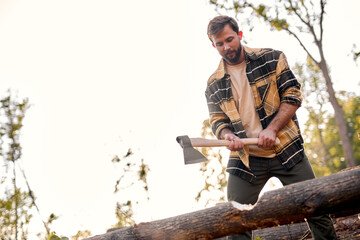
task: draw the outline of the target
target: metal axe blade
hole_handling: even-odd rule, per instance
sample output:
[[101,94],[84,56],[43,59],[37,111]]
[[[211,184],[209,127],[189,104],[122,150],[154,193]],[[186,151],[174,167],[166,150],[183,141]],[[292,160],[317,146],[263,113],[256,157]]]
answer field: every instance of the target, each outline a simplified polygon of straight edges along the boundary
[[183,149],[184,158],[185,164],[193,164],[207,161],[207,158],[201,153],[197,150],[193,148],[190,138],[186,135],[182,136],[178,136],[176,139],[177,141]]

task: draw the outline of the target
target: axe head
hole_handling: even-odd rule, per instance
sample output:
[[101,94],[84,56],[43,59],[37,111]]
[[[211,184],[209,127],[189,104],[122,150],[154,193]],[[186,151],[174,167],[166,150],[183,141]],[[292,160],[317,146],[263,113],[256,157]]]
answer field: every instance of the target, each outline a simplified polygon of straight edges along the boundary
[[183,149],[184,157],[185,164],[191,164],[203,162],[207,161],[207,158],[201,153],[197,150],[193,148],[190,138],[186,135],[182,136],[178,136],[176,139],[177,141]]

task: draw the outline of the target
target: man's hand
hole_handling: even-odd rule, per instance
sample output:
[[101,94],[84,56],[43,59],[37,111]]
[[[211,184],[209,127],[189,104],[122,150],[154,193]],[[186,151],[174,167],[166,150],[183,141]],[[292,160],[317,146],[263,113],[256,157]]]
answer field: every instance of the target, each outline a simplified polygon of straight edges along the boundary
[[281,103],[279,110],[277,114],[268,126],[268,127],[261,132],[260,131],[259,137],[259,141],[258,146],[264,148],[270,148],[274,146],[277,134],[290,120],[295,113],[298,108],[298,106],[286,103]]
[[244,144],[242,140],[238,137],[233,134],[225,134],[224,136],[226,141],[227,140],[231,142],[230,143],[227,147],[230,151],[238,151],[244,148]]
[[228,150],[233,151],[238,151],[244,148],[244,144],[242,140],[233,133],[230,129],[225,128],[221,131],[220,136],[220,138],[223,139],[230,141],[230,143],[227,147]]
[[272,129],[266,129],[259,133],[259,139],[258,146],[262,148],[270,148],[274,146],[276,139],[276,132],[271,130]]

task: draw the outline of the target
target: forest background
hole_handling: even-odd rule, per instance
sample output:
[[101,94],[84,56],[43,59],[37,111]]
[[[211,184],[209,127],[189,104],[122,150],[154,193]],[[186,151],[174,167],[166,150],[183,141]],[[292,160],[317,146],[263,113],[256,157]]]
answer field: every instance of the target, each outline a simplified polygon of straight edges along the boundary
[[[222,200],[225,183],[221,165],[212,159],[206,167],[198,165],[184,166],[181,150],[174,138],[179,135],[199,136],[203,133],[208,137],[205,120],[208,116],[204,93],[207,78],[216,68],[220,58],[206,36],[206,27],[209,20],[217,14],[213,5],[205,1],[142,1],[135,3],[119,1],[22,1],[0,1],[0,62],[2,163],[0,192],[1,208],[0,221],[10,220],[7,225],[2,224],[1,234],[25,234],[30,239],[45,238],[54,230],[58,235],[79,238],[83,236],[104,233],[109,227],[168,217],[203,208]],[[237,16],[243,30],[245,44],[254,47],[270,47],[284,51],[292,68],[302,82],[305,96],[304,107],[297,112],[306,142],[306,151],[318,176],[326,175],[347,167],[332,108],[329,102],[321,72],[295,39],[284,32],[275,31],[254,16],[248,24],[246,12]],[[360,125],[359,76],[358,55],[360,44],[360,37],[356,27],[360,19],[356,12],[359,6],[358,1],[327,1],[324,19],[324,48],[337,98],[343,109],[357,165],[360,160],[356,135]],[[222,151],[222,165],[226,165],[226,151]],[[216,149],[208,155],[219,156]],[[228,10],[229,15],[235,16],[234,11]]]

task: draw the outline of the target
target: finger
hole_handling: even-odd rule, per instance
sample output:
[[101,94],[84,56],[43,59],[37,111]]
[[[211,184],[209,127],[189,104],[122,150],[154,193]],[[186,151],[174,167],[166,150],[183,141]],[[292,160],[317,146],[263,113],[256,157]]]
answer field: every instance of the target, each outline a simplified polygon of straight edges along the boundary
[[267,148],[269,148],[273,147],[273,146],[275,142],[273,139],[266,139],[266,143],[263,145]]
[[232,140],[228,146],[228,149],[232,151],[236,151],[242,149],[242,141],[239,141],[239,140],[235,138],[236,139]]
[[241,150],[242,149],[244,145],[242,141],[240,140],[236,141],[235,142],[235,146],[237,150]]
[[228,139],[230,142],[228,146],[227,145],[227,149],[231,150],[232,151],[234,147],[234,142]]
[[267,140],[263,140],[263,144],[260,146],[263,148],[267,148],[268,146],[268,141]]
[[225,137],[225,139],[229,141],[233,141],[234,140],[234,136],[229,134],[226,134]]
[[258,146],[261,147],[263,147],[264,141],[262,136],[259,136]]
[[269,143],[269,147],[273,147],[275,143],[275,140],[273,139],[271,139]]

